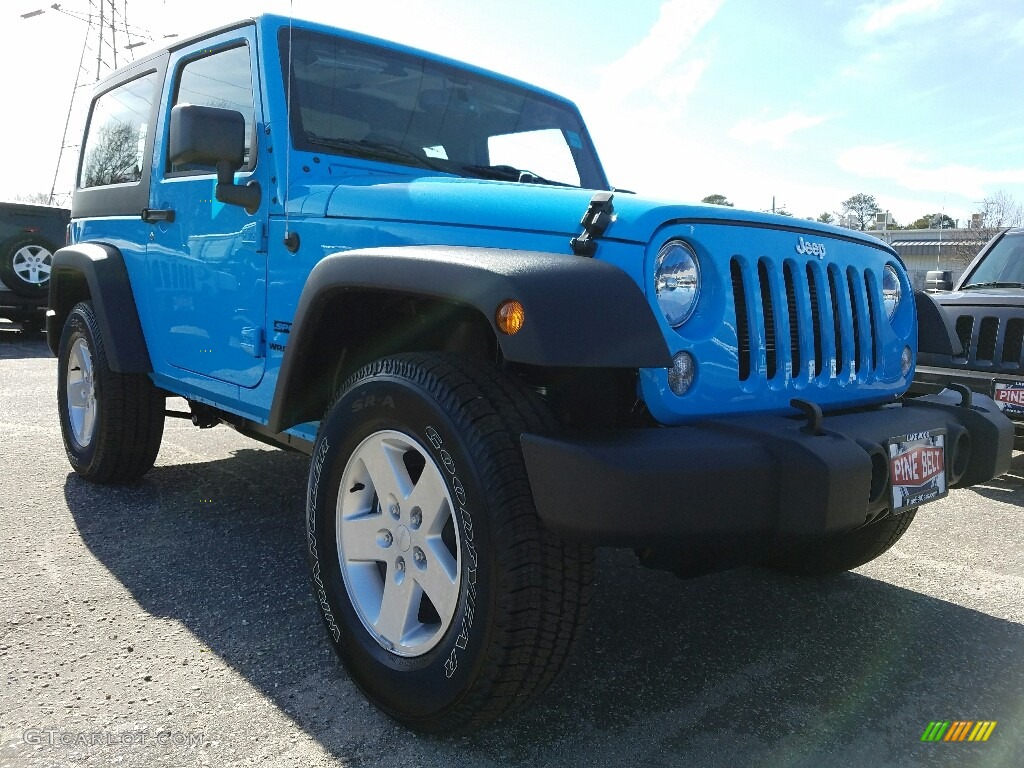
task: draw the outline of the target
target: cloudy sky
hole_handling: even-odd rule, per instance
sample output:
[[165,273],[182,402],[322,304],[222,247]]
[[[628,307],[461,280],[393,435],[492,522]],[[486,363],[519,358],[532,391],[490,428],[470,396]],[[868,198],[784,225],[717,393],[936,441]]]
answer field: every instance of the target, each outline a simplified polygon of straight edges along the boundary
[[[516,0],[375,0],[371,3],[311,0],[127,0],[126,19],[136,35],[188,34],[263,10],[309,18],[435,51],[533,82],[570,97],[580,105],[613,184],[663,198],[692,201],[721,192],[740,207],[765,211],[775,203],[802,218],[835,211],[852,193],[869,193],[903,225],[924,214],[942,211],[962,222],[984,197],[1002,189],[1024,202],[1024,4],[1019,0],[772,0],[587,0]],[[87,26],[73,16],[87,14],[90,0],[66,0],[56,12],[50,0],[4,0],[0,9],[0,91],[6,104],[0,124],[0,199],[50,189]],[[87,84],[95,80],[96,54],[87,50]],[[118,35],[119,61],[131,58],[125,35]],[[46,12],[25,20],[20,15],[38,9]],[[72,118],[71,141],[80,133]],[[153,47],[134,48],[139,56]]]

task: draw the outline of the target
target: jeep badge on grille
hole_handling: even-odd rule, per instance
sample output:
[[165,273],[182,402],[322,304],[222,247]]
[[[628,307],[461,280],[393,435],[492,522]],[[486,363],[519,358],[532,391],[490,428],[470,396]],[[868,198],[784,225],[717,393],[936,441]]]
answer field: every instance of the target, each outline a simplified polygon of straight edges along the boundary
[[815,255],[821,260],[825,259],[826,251],[824,244],[809,242],[800,237],[795,248],[796,252],[805,255]]

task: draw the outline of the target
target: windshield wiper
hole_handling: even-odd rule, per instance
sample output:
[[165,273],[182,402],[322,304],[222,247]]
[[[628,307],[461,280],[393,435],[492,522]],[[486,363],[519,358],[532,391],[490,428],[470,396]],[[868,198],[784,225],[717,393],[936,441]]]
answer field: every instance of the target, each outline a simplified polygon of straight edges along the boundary
[[994,281],[988,281],[986,282],[972,283],[962,286],[961,290],[964,290],[974,288],[1024,288],[1024,283],[1018,282]]
[[355,139],[340,137],[326,137],[307,132],[306,137],[311,143],[323,146],[345,150],[347,154],[368,159],[401,160],[410,161],[417,166],[434,170],[444,171],[445,169],[410,150],[392,144],[362,139]]
[[574,185],[547,179],[530,171],[516,168],[509,165],[478,165],[468,164],[460,166],[461,168],[481,178],[505,181],[514,181],[522,183],[530,183],[564,187],[573,187]]

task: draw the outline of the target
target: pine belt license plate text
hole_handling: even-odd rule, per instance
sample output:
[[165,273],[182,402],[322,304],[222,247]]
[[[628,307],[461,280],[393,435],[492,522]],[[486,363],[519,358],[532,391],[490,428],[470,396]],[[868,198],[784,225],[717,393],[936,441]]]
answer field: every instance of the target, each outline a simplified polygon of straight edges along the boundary
[[946,429],[937,429],[931,431],[904,435],[890,439],[888,446],[890,475],[892,488],[892,512],[896,513],[945,496],[949,493],[946,480],[945,447]]
[[993,382],[992,397],[999,409],[1009,415],[1019,415],[1024,414],[1024,381],[1015,381],[1011,382]]

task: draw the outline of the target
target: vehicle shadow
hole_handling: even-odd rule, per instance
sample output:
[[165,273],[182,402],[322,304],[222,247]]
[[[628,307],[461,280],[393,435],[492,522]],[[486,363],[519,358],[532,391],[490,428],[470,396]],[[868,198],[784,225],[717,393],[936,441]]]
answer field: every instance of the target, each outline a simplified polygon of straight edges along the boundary
[[46,343],[46,336],[41,332],[24,332],[12,325],[0,322],[0,360],[9,359],[28,359],[53,357]]
[[[151,615],[176,619],[345,765],[379,764],[381,744],[388,743],[389,763],[492,765],[824,765],[839,758],[844,765],[899,765],[929,757],[919,739],[929,721],[943,719],[1005,719],[1022,714],[1024,628],[1017,624],[855,573],[808,582],[756,569],[744,569],[688,581],[639,568],[630,552],[601,551],[591,618],[567,670],[545,695],[527,709],[480,733],[448,740],[411,735],[368,706],[330,650],[308,586],[304,544],[305,457],[245,448],[226,460],[155,468],[142,482],[112,491],[68,475],[64,495],[85,544]],[[994,765],[996,743],[955,745],[958,759],[977,762],[980,749],[989,748],[986,764]],[[1000,749],[1021,749],[1022,724],[1001,721]]]
[[1024,507],[1024,452],[1015,451],[1009,471],[1003,475],[981,485],[973,486],[970,490],[986,498],[1014,504]]

